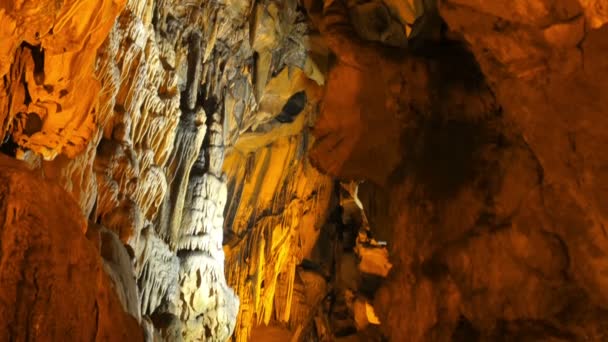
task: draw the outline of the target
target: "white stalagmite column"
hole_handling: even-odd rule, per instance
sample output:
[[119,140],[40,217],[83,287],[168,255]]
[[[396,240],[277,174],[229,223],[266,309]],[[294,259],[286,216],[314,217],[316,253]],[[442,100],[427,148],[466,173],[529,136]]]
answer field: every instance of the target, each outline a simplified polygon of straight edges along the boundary
[[227,193],[226,183],[222,174],[221,166],[224,158],[222,128],[219,115],[215,114],[209,120],[209,134],[198,158],[191,171],[183,214],[181,232],[177,246],[180,263],[179,283],[180,287],[180,301],[177,315],[182,322],[182,335],[185,341],[225,341],[230,337],[234,329],[240,301],[232,289],[227,285],[224,273],[224,253],[222,248],[223,230],[223,211],[226,203]]

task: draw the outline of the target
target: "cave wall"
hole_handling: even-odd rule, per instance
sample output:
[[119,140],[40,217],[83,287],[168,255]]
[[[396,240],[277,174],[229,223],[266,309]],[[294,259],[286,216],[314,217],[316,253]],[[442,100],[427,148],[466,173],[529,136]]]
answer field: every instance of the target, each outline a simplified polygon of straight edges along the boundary
[[[608,2],[583,0],[489,2],[467,0],[349,1],[182,1],[176,0],[68,1],[0,1],[0,117],[2,141],[3,225],[1,257],[3,338],[28,340],[44,335],[61,340],[286,340],[445,341],[502,340],[604,340],[606,335],[606,181],[606,75]],[[78,293],[67,301],[58,300],[66,293]]]
[[[511,2],[441,1],[436,11],[446,23],[411,45],[413,53],[399,56],[394,50],[351,38],[354,29],[345,10],[338,2],[318,13],[330,47],[340,60],[330,72],[326,89],[345,90],[349,96],[339,98],[326,95],[315,130],[319,138],[310,153],[314,164],[340,178],[367,179],[358,192],[373,231],[389,241],[394,268],[373,300],[385,335],[391,340],[427,341],[432,340],[602,340],[606,337],[604,296],[605,228],[605,146],[606,102],[601,95],[606,89],[605,42],[605,3],[584,1],[523,1]],[[400,127],[384,132],[389,122]],[[369,165],[369,160],[383,160],[382,165]],[[359,116],[355,119],[349,116],[353,109]],[[351,144],[336,144],[346,138]],[[389,140],[376,138],[387,133]],[[384,93],[376,89],[386,84]]]
[[[97,273],[100,293],[114,293],[121,305],[111,307],[118,316],[127,311],[143,329],[146,340],[227,340],[238,325],[235,339],[247,339],[251,326],[268,321],[273,308],[275,285],[285,298],[276,304],[288,316],[295,266],[313,243],[327,206],[331,180],[311,167],[306,160],[311,122],[323,83],[326,51],[316,51],[321,67],[309,55],[308,26],[305,14],[296,2],[198,2],[133,0],[125,1],[4,2],[0,4],[2,50],[0,54],[2,152],[25,162],[32,175],[62,187],[81,209],[70,214],[82,221],[80,250],[89,244],[99,247],[96,261],[108,276]],[[227,234],[240,235],[246,245],[256,245],[253,251],[235,242],[224,256],[224,207],[233,205]],[[265,271],[268,285],[263,296],[258,279],[253,285],[248,277],[262,261],[274,262]],[[262,166],[255,175],[243,173],[245,164]],[[96,339],[103,339],[113,328],[102,324]],[[61,292],[80,291],[80,284],[71,283]],[[278,182],[258,193],[265,178]],[[56,338],[79,339],[60,329]],[[308,229],[303,247],[297,229]],[[86,307],[79,314],[95,317],[95,312]],[[269,208],[272,219],[257,221]],[[248,188],[252,183],[256,188],[234,193],[234,187]],[[95,300],[94,292],[88,291],[83,300]],[[236,197],[250,204],[239,209]],[[8,301],[3,307],[7,315],[12,311]],[[23,325],[26,337],[34,327]],[[275,225],[283,230],[273,237]],[[26,243],[11,248],[28,248]],[[278,199],[273,191],[284,193]]]
[[112,288],[110,279],[104,269],[104,263],[99,256],[100,252],[108,255],[112,253],[112,242],[93,244],[86,240],[87,223],[75,201],[58,185],[48,183],[28,169],[25,164],[0,155],[0,198],[1,238],[0,242],[1,258],[0,279],[2,284],[0,294],[1,301],[0,312],[0,340],[7,341],[47,340],[87,340],[91,341],[132,340],[143,340],[143,332],[136,318],[123,311],[120,298]]

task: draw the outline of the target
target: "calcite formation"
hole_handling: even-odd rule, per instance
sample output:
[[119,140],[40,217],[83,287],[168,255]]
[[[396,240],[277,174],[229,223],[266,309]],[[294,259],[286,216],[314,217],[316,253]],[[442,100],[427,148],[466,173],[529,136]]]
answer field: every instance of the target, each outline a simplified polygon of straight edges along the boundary
[[[226,262],[228,283],[234,284],[241,301],[240,315],[237,324],[237,340],[246,340],[252,328],[257,325],[268,325],[275,316],[277,321],[294,325],[307,323],[293,319],[295,309],[294,289],[299,265],[311,254],[324,222],[333,188],[330,178],[319,173],[307,162],[303,153],[308,135],[304,134],[279,138],[263,148],[246,155],[240,155],[237,145],[224,165],[229,179],[233,180],[229,185],[233,197],[227,210],[229,226],[226,250]],[[235,168],[237,164],[245,164],[249,167]]]
[[3,77],[2,94],[0,101],[3,141],[10,139],[19,146],[20,152],[26,149],[34,151],[47,160],[54,159],[60,152],[72,158],[83,150],[95,130],[95,120],[99,111],[97,98],[101,90],[101,85],[94,75],[94,70],[97,50],[107,37],[114,23],[114,19],[124,6],[124,1],[43,1],[37,2],[5,1],[0,10],[0,21],[4,24],[0,35],[2,46],[0,53],[0,73]]
[[[146,339],[193,340],[227,340],[234,331],[240,301],[225,281],[223,241],[224,229],[223,211],[228,199],[227,176],[223,168],[225,148],[233,146],[246,131],[255,136],[265,130],[269,142],[285,136],[290,147],[282,158],[286,164],[298,159],[311,177],[312,189],[329,187],[329,179],[318,174],[305,162],[308,134],[301,134],[314,110],[309,99],[319,96],[324,74],[309,54],[307,15],[294,2],[230,3],[135,0],[131,1],[10,3],[2,4],[2,92],[3,152],[25,161],[33,172],[62,186],[80,206],[79,216],[90,219],[86,236],[98,248],[102,265],[123,308],[145,329]],[[291,255],[299,222],[285,223],[273,249],[279,263],[267,272],[271,279],[275,270],[293,273],[299,260]],[[283,216],[295,217],[314,202],[311,223],[323,216],[329,196],[327,191],[318,196],[293,201],[288,214],[280,210],[275,214],[279,222]],[[263,142],[253,145],[245,133],[245,154],[260,155]],[[296,180],[285,170],[277,170],[285,179],[270,192]],[[238,287],[240,276],[233,281],[247,304],[250,287]],[[247,338],[250,322],[245,321],[236,338]],[[281,114],[296,124],[281,127]],[[235,164],[230,177],[240,177],[240,164]],[[300,183],[301,196],[308,196],[308,183]],[[263,301],[271,304],[275,294],[269,290]],[[243,274],[237,255],[234,273]],[[273,306],[265,304],[268,318]],[[314,242],[314,235],[307,242],[309,250]],[[241,160],[257,160],[252,155]]]
[[606,340],[608,312],[607,261],[608,171],[608,102],[602,98],[608,87],[608,2],[604,0],[533,0],[493,1],[463,0],[226,0],[102,0],[22,1],[0,1],[0,271],[0,340],[209,341],[283,340],[302,341],[388,341]]
[[[29,340],[89,340],[142,340],[143,336],[136,317],[125,312],[129,309],[139,310],[129,305],[122,311],[120,291],[112,291],[111,278],[103,271],[107,263],[99,257],[100,253],[86,238],[87,223],[75,201],[58,184],[50,184],[28,169],[25,164],[0,155],[0,215],[1,219],[0,234],[1,263],[0,274],[0,340],[6,341]],[[105,258],[111,255],[111,241],[104,241],[101,253]]]

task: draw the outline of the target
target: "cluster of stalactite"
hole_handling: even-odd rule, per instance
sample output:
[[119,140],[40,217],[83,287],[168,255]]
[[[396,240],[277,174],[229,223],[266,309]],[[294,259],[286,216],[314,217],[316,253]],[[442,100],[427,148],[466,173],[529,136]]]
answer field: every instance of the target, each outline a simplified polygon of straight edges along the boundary
[[[0,167],[0,261],[0,322],[0,340],[39,339],[44,335],[59,340],[282,340],[382,339],[398,341],[527,339],[604,340],[606,336],[607,194],[606,186],[608,103],[600,98],[608,87],[607,4],[605,0],[548,0],[503,2],[460,0],[302,0],[191,0],[43,0],[0,2]],[[57,298],[74,293],[65,303]]]

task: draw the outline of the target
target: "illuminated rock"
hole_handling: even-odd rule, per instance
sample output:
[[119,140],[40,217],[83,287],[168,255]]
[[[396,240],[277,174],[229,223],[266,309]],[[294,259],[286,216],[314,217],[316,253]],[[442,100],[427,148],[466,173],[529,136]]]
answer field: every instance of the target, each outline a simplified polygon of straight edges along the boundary
[[[2,216],[7,218],[0,227],[2,256],[0,303],[0,340],[37,339],[70,340],[142,340],[143,335],[138,323],[137,308],[133,308],[133,293],[128,293],[129,289],[124,288],[113,290],[113,286],[124,283],[115,277],[130,277],[123,263],[126,252],[118,239],[101,238],[105,262],[85,236],[87,224],[76,202],[56,184],[51,184],[27,169],[24,164],[0,155],[0,179]],[[123,310],[123,305],[133,310],[131,316]],[[103,270],[107,267],[113,271],[108,274]]]
[[451,0],[295,1],[201,1],[155,0],[51,1],[10,1],[0,4],[0,150],[13,158],[2,162],[8,196],[3,238],[4,276],[0,313],[5,319],[7,339],[112,340],[237,340],[259,339],[395,341],[533,339],[604,340],[608,291],[605,225],[608,212],[606,182],[606,93],[608,74],[606,27],[608,8],[604,0],[508,1]]

